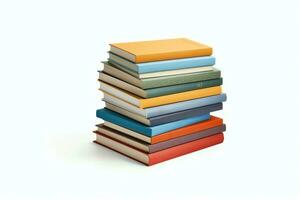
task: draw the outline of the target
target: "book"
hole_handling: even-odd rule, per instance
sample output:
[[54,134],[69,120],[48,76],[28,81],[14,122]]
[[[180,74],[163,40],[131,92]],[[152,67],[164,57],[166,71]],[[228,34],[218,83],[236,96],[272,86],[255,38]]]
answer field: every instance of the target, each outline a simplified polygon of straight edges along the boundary
[[[204,130],[215,127],[216,126],[220,126],[223,124],[223,120],[220,118],[213,116],[211,116],[211,118],[207,120],[199,122],[179,128],[157,135],[150,137],[134,131],[118,125],[107,121],[104,121],[104,126],[105,126],[123,133],[133,137],[150,144],[154,144],[165,141],[175,138],[198,132]],[[99,127],[99,125],[96,126]]]
[[210,119],[210,115],[206,114],[194,117],[181,120],[160,125],[154,126],[147,126],[143,124],[118,113],[105,108],[104,109],[100,109],[96,111],[96,116],[104,120],[115,124],[123,127],[150,137],[179,128],[202,121],[204,121]]
[[[115,68],[109,68],[109,70],[108,71],[105,67],[103,72],[99,72],[99,80],[100,78],[100,81],[102,76],[107,75],[107,79],[112,77],[120,79],[126,82],[143,89],[148,89],[167,86],[173,85],[177,85],[186,83],[203,81],[207,80],[216,79],[221,77],[221,73],[219,69],[213,68],[213,70],[201,72],[185,74],[175,75],[166,76],[151,78],[143,79],[139,79],[127,73]],[[110,81],[108,80],[108,82],[112,82]]]
[[94,133],[99,134],[103,134],[118,141],[119,141],[136,148],[147,153],[151,153],[159,151],[175,146],[179,145],[199,139],[213,135],[218,133],[223,132],[227,129],[225,125],[218,126],[191,134],[179,137],[162,142],[154,144],[149,144],[145,142],[123,133],[105,126],[103,124],[99,126],[97,131],[94,131]]
[[209,113],[223,109],[222,108],[222,103],[213,104],[201,107],[193,108],[194,109],[185,110],[173,113],[171,113],[154,117],[148,119],[119,107],[109,103],[105,103],[105,107],[111,110],[120,114],[128,117],[148,126],[155,126],[172,122],[201,115]]
[[176,38],[174,39],[157,40],[147,41],[143,41],[120,43],[116,43],[110,44],[110,51],[133,62],[138,63],[148,62],[162,60],[171,60],[173,59],[184,58],[202,56],[207,56],[212,54],[212,48],[206,45],[184,38]]
[[[205,66],[182,69],[172,70],[154,72],[144,73],[138,73],[134,71],[124,67],[116,63],[114,64],[106,62],[101,62],[104,64],[104,68],[103,71],[109,74],[114,73],[118,73],[113,71],[114,70],[115,68],[127,73],[139,79],[151,78],[165,76],[175,75],[192,73],[208,71],[214,70],[212,66]],[[111,73],[107,72],[109,71],[112,71]]]
[[158,61],[145,63],[134,63],[114,54],[115,53],[109,52],[109,55],[108,62],[116,66],[133,71],[139,74],[140,74],[165,71],[174,70],[185,69],[197,67],[211,66],[215,64],[215,57],[211,56],[197,57],[191,58],[187,58],[171,60]]
[[126,156],[142,163],[149,166],[156,164],[190,153],[215,145],[222,143],[224,139],[223,133],[219,133],[214,135],[196,140],[166,149],[157,152],[151,153],[146,153],[131,146],[104,135],[105,134],[100,134],[96,136],[96,140],[94,142],[115,151],[120,153]]
[[173,94],[156,97],[145,99],[126,91],[108,84],[103,82],[101,82],[100,86],[100,90],[109,94],[113,96],[116,96],[121,99],[137,107],[142,108],[147,108],[152,107],[169,104],[179,102],[205,97],[217,95],[221,94],[222,90],[220,86],[218,86],[207,88],[199,89]]
[[116,78],[108,75],[104,73],[101,73],[98,80],[101,82],[105,82],[122,89],[144,98],[149,98],[167,95],[198,89],[211,87],[218,86],[222,85],[222,78],[220,78],[208,80],[197,82],[188,83],[176,85],[167,86],[163,87],[147,89],[142,89],[126,82]]
[[224,93],[221,94],[208,97],[201,98],[175,103],[143,109],[144,108],[139,108],[118,98],[118,97],[113,96],[105,92],[103,92],[103,98],[102,100],[111,104],[115,105],[131,112],[139,115],[145,118],[149,118],[167,114],[181,111],[195,108],[209,105],[219,103],[226,101],[226,94]]

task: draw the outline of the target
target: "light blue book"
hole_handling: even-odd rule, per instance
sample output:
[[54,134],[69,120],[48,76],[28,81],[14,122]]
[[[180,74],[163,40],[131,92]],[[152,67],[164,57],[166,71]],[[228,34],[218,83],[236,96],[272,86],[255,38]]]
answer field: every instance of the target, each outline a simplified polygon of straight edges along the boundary
[[155,126],[147,126],[134,120],[112,111],[105,108],[97,110],[96,114],[98,118],[100,118],[104,120],[115,124],[142,134],[151,137],[157,135],[179,128],[192,124],[202,121],[210,119],[210,115],[206,114],[194,117],[181,120],[164,124]]
[[168,104],[154,107],[146,108],[139,108],[127,102],[107,93],[104,93],[104,97],[103,100],[107,103],[111,104],[126,110],[132,113],[139,115],[144,118],[149,119],[160,116],[164,115],[168,115],[172,113],[181,112],[185,110],[189,110],[214,104],[222,103],[222,102],[226,101],[226,94],[224,93],[217,95],[201,98],[194,99],[185,101]]
[[186,110],[195,108],[209,105],[219,103],[226,101],[226,97],[227,98],[225,93],[221,93],[223,94],[196,99],[175,103],[155,107],[147,108],[145,110],[147,116],[145,117],[149,118],[158,116],[162,115],[176,112]]
[[181,69],[182,69],[205,66],[211,66],[215,64],[215,57],[211,56],[207,56],[188,58],[171,60],[159,61],[143,63],[134,63],[114,54],[110,52],[109,53],[109,62],[116,65],[121,66],[130,70],[134,71],[138,73],[146,73],[163,71]]

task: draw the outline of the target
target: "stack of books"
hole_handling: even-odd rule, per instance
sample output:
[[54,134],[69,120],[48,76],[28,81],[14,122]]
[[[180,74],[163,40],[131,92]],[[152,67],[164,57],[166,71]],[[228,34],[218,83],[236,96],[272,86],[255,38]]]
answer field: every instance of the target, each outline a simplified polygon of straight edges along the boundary
[[211,112],[222,110],[223,106],[222,102],[226,101],[226,95],[221,91],[222,80],[220,70],[214,67],[215,59],[212,55],[212,47],[184,38],[111,44],[108,61],[104,62],[103,71],[99,71],[100,90],[104,93],[105,108],[97,110],[96,116],[105,122],[97,126],[95,143],[102,145],[147,165],[151,165],[218,144],[223,142],[225,127],[221,118],[210,115]]

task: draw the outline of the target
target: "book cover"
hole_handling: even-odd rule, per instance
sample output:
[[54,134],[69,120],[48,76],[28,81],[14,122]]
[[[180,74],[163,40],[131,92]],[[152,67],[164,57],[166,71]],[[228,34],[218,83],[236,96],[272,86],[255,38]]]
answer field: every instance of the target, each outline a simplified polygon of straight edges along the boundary
[[128,157],[138,161],[144,164],[149,166],[163,162],[174,158],[206,148],[215,145],[222,143],[224,139],[223,133],[219,133],[214,135],[196,140],[166,149],[157,152],[151,153],[146,153],[133,147],[109,137],[102,134],[97,135],[95,142],[96,143],[104,146],[122,154]]
[[182,74],[166,76],[157,77],[144,79],[139,79],[127,73],[122,71],[115,68],[104,68],[103,72],[99,72],[99,78],[100,80],[103,73],[104,72],[108,76],[117,78],[136,86],[142,89],[148,89],[173,85],[177,85],[186,83],[203,81],[207,80],[216,79],[221,77],[221,71],[215,68],[209,71],[198,72],[194,73]]
[[105,126],[103,124],[99,126],[97,131],[94,131],[95,134],[103,134],[114,139],[118,141],[134,147],[146,153],[151,153],[159,151],[175,146],[179,145],[199,139],[213,135],[218,133],[223,132],[227,129],[225,125],[218,126],[191,134],[179,137],[162,142],[154,144],[149,144],[145,142],[128,135],[118,131]]
[[144,108],[139,108],[116,97],[104,92],[103,98],[102,100],[111,104],[115,105],[131,112],[139,115],[146,118],[149,118],[158,116],[181,111],[195,108],[209,105],[219,103],[226,101],[226,94],[224,93],[221,94],[208,97],[201,98],[175,103],[159,106],[148,108],[142,109]]
[[183,110],[178,112],[171,113],[150,118],[146,118],[119,107],[112,104],[106,103],[106,108],[113,111],[137,121],[144,124],[148,126],[154,126],[168,123],[173,122],[184,119],[193,117],[220,110],[222,109],[222,103],[219,103],[191,109],[187,110]]
[[167,86],[156,88],[146,89],[142,89],[136,86],[122,80],[109,75],[104,73],[100,73],[99,75],[99,79],[97,79],[101,82],[105,82],[122,89],[144,98],[149,98],[161,96],[178,93],[192,90],[218,86],[222,85],[222,78],[212,79],[210,80],[200,81],[188,83],[176,85]]
[[111,44],[110,43],[111,47],[110,51],[136,63],[148,62],[162,60],[169,60],[173,59],[193,57],[202,56],[207,56],[212,54],[212,48],[204,44],[197,42],[184,38],[176,38],[174,39],[157,40],[145,41],[129,42],[123,43],[115,43]]
[[179,102],[205,97],[217,95],[221,94],[222,90],[220,86],[218,86],[207,88],[200,89],[173,94],[162,96],[151,98],[145,99],[126,91],[103,82],[101,82],[100,86],[100,90],[109,94],[113,96],[117,96],[119,98],[140,108],[147,108],[152,107],[169,104]]
[[97,110],[96,115],[97,117],[109,122],[116,124],[123,127],[150,137],[179,128],[190,125],[191,124],[210,119],[210,115],[206,114],[198,116],[177,121],[155,126],[147,126],[141,123],[131,119],[125,116],[105,108]]
[[[218,126],[220,126],[223,124],[223,120],[220,118],[214,116],[210,116],[212,117],[208,120],[203,121],[199,122],[180,128],[175,129],[161,134],[150,137],[118,125],[107,121],[104,121],[104,126],[105,126],[123,133],[133,137],[150,144],[154,144],[165,141],[175,138],[198,132],[204,130]],[[96,126],[99,127],[99,125]]]

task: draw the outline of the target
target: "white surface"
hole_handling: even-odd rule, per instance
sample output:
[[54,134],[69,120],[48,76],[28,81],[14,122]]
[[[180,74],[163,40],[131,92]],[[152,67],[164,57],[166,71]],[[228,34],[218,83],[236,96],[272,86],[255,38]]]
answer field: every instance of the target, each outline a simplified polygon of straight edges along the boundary
[[[284,199],[295,200],[300,198],[300,185],[299,76],[300,16],[297,1],[202,1],[147,1],[80,1],[31,1],[1,1],[0,6],[1,35],[0,40],[1,137],[0,152],[1,156],[0,173],[0,199],[134,199],[205,199],[209,200],[224,199]],[[212,45],[217,59],[217,67],[221,69],[224,77],[224,89],[229,97],[224,110],[219,115],[224,117],[228,128],[225,143],[220,146],[198,152],[151,167],[146,167],[106,149],[92,144],[94,124],[98,122],[94,111],[104,105],[100,102],[101,96],[97,90],[97,75],[98,63],[107,57],[108,43],[113,42],[164,38],[186,37]]]

